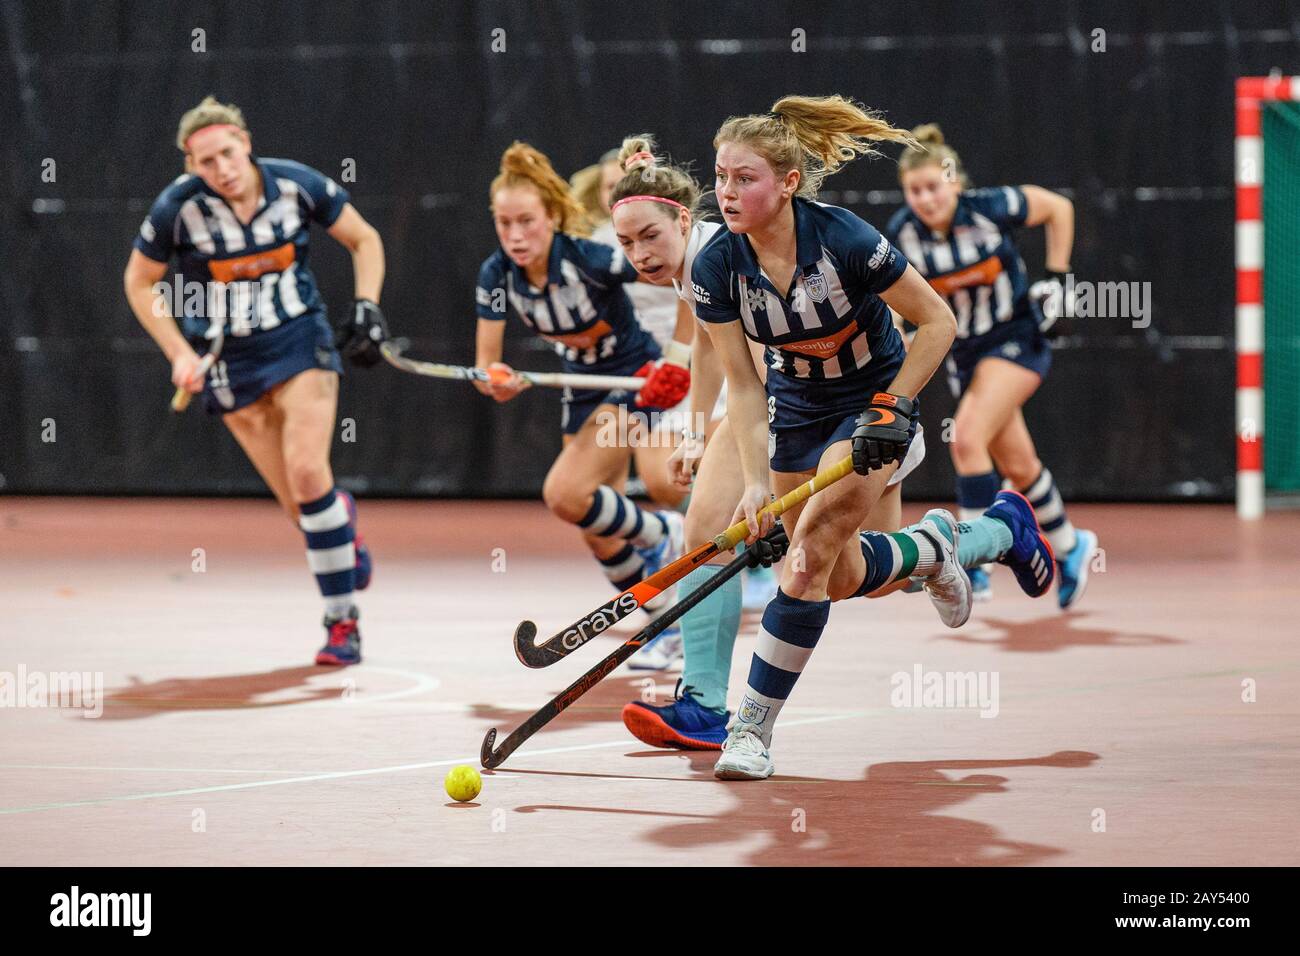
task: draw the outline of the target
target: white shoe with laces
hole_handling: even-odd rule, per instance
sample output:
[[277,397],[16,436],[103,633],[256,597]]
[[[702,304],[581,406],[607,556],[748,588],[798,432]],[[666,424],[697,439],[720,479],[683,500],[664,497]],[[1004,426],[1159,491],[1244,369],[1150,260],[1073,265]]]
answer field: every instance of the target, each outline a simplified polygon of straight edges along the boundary
[[942,523],[951,529],[951,541],[937,529],[928,536],[939,546],[940,567],[930,575],[919,578],[944,624],[951,628],[958,628],[965,624],[970,617],[973,601],[972,589],[969,577],[957,558],[957,549],[960,533],[957,521],[951,513],[943,509],[932,509],[923,516],[922,521],[934,524]]
[[726,780],[755,780],[764,779],[774,774],[774,767],[769,750],[762,740],[758,726],[733,719],[726,741],[722,744],[722,754],[715,766],[714,776]]
[[665,630],[650,642],[636,651],[627,661],[628,668],[634,670],[666,670],[675,663],[684,659],[683,640],[679,627],[674,625]]

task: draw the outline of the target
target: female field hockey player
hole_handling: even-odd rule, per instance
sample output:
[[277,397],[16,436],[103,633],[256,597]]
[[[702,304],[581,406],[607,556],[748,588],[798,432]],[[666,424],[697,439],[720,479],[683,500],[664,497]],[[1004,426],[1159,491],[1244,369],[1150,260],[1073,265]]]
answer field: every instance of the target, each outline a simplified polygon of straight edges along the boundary
[[[489,189],[499,247],[481,266],[477,291],[477,365],[502,370],[510,377],[502,383],[476,383],[481,391],[499,401],[511,400],[524,386],[501,362],[507,309],[515,312],[528,327],[555,344],[567,372],[647,377],[639,395],[597,390],[564,390],[562,416],[563,448],[545,479],[542,497],[558,518],[577,526],[615,590],[624,591],[681,553],[682,517],[673,509],[684,495],[667,480],[666,463],[673,447],[650,441],[644,418],[629,412],[658,413],[679,403],[689,391],[690,316],[685,314],[681,332],[663,355],[652,337],[637,323],[623,284],[636,281],[637,274],[620,250],[573,234],[585,225],[581,210],[546,156],[527,144],[515,143],[502,155],[499,173]],[[616,488],[625,480],[632,457],[652,499],[669,507],[646,512]],[[672,597],[664,594],[654,605],[662,608]]]
[[[631,163],[636,168],[642,168],[653,159],[653,138],[644,137],[638,148],[637,137],[631,137],[618,149],[606,152],[598,163],[578,173],[571,179],[576,192],[595,224],[591,238],[612,245],[620,245],[612,220],[611,206],[615,189],[627,173],[625,166],[637,152],[646,152],[650,157]],[[626,287],[638,319],[662,347],[677,333],[677,324],[681,317],[679,298],[690,304],[689,298],[674,293],[672,288],[660,284],[668,280],[642,273],[643,281]],[[725,387],[716,396],[716,403],[708,408],[696,402],[696,409],[689,421],[691,397],[659,419],[662,427],[669,428],[676,435],[698,429],[710,435],[725,414],[725,391]],[[761,566],[745,569],[741,577],[742,609],[760,611],[774,596],[777,585],[772,568]],[[717,224],[707,224],[711,231],[722,227]],[[672,282],[680,283],[680,269]],[[689,488],[689,483],[678,482],[678,487]],[[694,181],[683,169],[686,180]],[[627,192],[624,185],[620,197]]]
[[[356,533],[356,507],[349,493],[335,488],[330,458],[341,362],[314,277],[307,265],[310,223],[317,222],[352,253],[356,300],[340,328],[340,347],[355,365],[374,365],[387,330],[377,304],[385,271],[381,237],[350,204],[348,193],[320,172],[292,161],[254,157],[248,128],[240,109],[208,97],[181,118],[177,138],[187,171],[160,194],[142,225],[124,275],[125,294],[137,318],[171,363],[173,385],[202,395],[208,413],[219,414],[284,509],[306,536],[308,562],[324,599],[326,642],[315,658],[318,664],[345,665],[361,661],[356,592],[369,585],[371,559]],[[225,328],[225,344],[206,378],[196,375],[200,361],[193,345]],[[161,293],[171,258],[177,258],[176,296]],[[201,283],[203,296],[189,295],[188,283]],[[184,306],[174,312],[168,298]]]
[[[951,388],[958,401],[950,452],[957,475],[957,499],[963,517],[980,512],[992,502],[1004,478],[1030,500],[1058,559],[1058,605],[1066,610],[1082,596],[1099,542],[1093,532],[1072,527],[1050,471],[1040,462],[1021,409],[1042,383],[1052,360],[1045,332],[1062,312],[1063,280],[1069,272],[1074,228],[1073,206],[1067,198],[1033,185],[969,189],[959,155],[945,141],[937,124],[918,127],[913,134],[919,145],[905,150],[898,163],[907,206],[896,213],[885,230],[917,270],[948,303],[957,317],[957,339],[947,363]],[[1014,240],[1015,228],[1041,226],[1045,228],[1047,278],[1031,285]],[[990,597],[987,574],[980,570],[971,575],[977,598]]]
[[[637,271],[650,282],[672,285],[678,296],[694,310],[696,299],[689,280],[693,263],[700,250],[724,228],[720,224],[697,219],[701,190],[687,171],[655,157],[654,139],[644,134],[626,139],[620,155],[628,172],[613,189],[613,219],[617,240]],[[682,619],[686,663],[675,701],[663,707],[635,700],[623,708],[624,723],[637,738],[652,745],[718,750],[726,736],[726,700],[732,654],[741,618],[741,589],[732,578]],[[694,484],[686,521],[686,548],[702,545],[727,524],[745,487],[732,430],[724,416],[705,445],[703,435],[689,431],[669,462],[670,476],[683,488]],[[1011,550],[1014,536],[1033,523],[1032,511],[1021,498],[1001,503],[987,515],[961,527],[959,558],[969,567],[982,561],[1033,557],[1030,549]],[[706,420],[723,385],[723,371],[707,333],[695,334],[690,421]],[[894,531],[901,525],[901,481],[924,456],[919,434],[902,464],[864,520],[863,527]],[[679,599],[704,584],[731,556],[723,555],[683,580]],[[764,373],[763,348],[749,344],[760,379]],[[1041,543],[1038,564],[1050,570],[1050,551]],[[1033,595],[1041,594],[1044,588],[1031,576]]]

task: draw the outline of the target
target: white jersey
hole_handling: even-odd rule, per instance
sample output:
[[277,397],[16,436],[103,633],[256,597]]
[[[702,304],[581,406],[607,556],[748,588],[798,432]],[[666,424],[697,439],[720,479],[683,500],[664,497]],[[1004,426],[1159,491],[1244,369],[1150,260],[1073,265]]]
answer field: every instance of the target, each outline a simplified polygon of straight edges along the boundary
[[720,223],[700,221],[693,225],[687,240],[682,270],[682,275],[686,282],[673,278],[673,284],[678,296],[689,305],[694,313],[696,298],[691,286],[689,278],[694,260],[699,251],[723,227]]
[[[643,282],[632,282],[622,286],[632,302],[638,323],[652,335],[662,350],[673,337],[676,328],[677,312],[676,299],[668,289]],[[619,244],[611,221],[607,221],[593,231],[591,239],[618,249]]]

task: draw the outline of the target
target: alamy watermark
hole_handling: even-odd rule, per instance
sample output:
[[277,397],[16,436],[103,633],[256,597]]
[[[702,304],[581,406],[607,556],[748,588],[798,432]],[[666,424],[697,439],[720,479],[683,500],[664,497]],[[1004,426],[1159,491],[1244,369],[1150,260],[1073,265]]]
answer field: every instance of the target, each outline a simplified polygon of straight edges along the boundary
[[895,708],[979,709],[980,718],[993,718],[999,714],[999,673],[995,671],[964,672],[954,671],[925,671],[921,663],[916,663],[911,672],[899,671],[891,676],[890,704]]
[[65,708],[82,710],[85,718],[99,718],[103,712],[103,696],[104,676],[102,672],[28,672],[25,665],[20,664],[15,672],[0,671],[0,708]]
[[699,436],[704,434],[711,419],[704,413],[689,414],[673,411],[668,412],[631,410],[624,406],[618,406],[615,411],[602,410],[595,417],[598,426],[596,441],[597,447],[676,448],[684,427],[693,417],[695,424],[688,429]]

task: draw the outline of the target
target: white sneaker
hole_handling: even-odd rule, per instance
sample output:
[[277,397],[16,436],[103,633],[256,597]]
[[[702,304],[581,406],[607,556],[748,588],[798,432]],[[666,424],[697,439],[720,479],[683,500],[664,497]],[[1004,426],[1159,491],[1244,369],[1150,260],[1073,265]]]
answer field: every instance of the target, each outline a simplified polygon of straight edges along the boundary
[[722,754],[715,765],[714,774],[718,779],[733,780],[755,780],[764,779],[774,774],[774,767],[769,750],[763,742],[757,726],[733,719],[726,741],[722,744]]
[[936,530],[932,535],[937,541],[941,550],[941,563],[937,571],[920,579],[945,625],[953,629],[964,625],[970,617],[973,601],[971,583],[967,573],[957,559],[957,547],[960,533],[957,521],[951,513],[943,509],[932,509],[924,515],[922,521],[942,522],[952,530],[952,541]]
[[635,652],[626,662],[630,670],[665,670],[676,662],[683,660],[683,640],[679,628],[674,625],[663,632],[650,642]]

